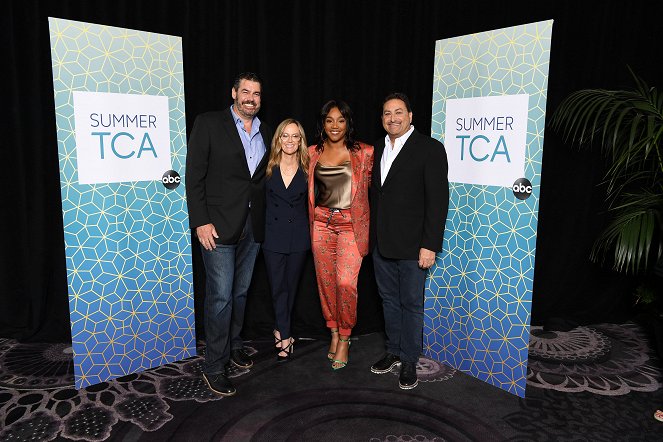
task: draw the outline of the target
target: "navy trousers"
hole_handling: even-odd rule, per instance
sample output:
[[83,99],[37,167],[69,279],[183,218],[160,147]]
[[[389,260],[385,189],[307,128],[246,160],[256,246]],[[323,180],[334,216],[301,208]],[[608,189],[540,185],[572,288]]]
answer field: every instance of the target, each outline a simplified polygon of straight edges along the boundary
[[269,251],[263,249],[263,255],[265,260],[268,278],[270,284],[275,317],[275,329],[279,331],[282,340],[291,337],[291,318],[295,299],[301,274],[306,259],[307,251],[295,252],[286,254]]
[[382,299],[385,323],[386,343],[387,351],[400,357],[402,361],[416,363],[422,353],[424,293],[425,282],[427,271],[420,268],[417,260],[400,260],[384,258],[376,246],[372,254],[376,281],[379,293]]

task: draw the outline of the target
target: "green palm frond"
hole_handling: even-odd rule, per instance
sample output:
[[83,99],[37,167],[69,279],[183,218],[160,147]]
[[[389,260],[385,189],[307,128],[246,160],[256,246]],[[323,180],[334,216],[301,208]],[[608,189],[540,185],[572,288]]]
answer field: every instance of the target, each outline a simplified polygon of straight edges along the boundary
[[563,132],[566,140],[582,145],[591,144],[599,144],[603,152],[610,160],[613,166],[606,177],[609,183],[614,186],[617,179],[627,171],[649,170],[659,174],[663,173],[663,153],[660,148],[663,137],[663,94],[659,94],[656,88],[647,86],[645,82],[633,74],[637,89],[630,91],[614,91],[599,89],[591,89],[574,92],[561,103],[554,113],[551,122],[552,127]]
[[613,251],[613,264],[615,269],[629,273],[645,270],[652,264],[652,259],[661,256],[663,223],[663,94],[635,75],[630,69],[636,87],[632,90],[618,90],[590,89],[574,92],[563,101],[553,114],[551,121],[552,128],[562,131],[565,140],[583,146],[598,145],[609,162],[605,177],[609,208],[614,217],[606,229],[598,238],[592,252],[592,260],[598,260]]
[[649,267],[649,265],[656,262],[663,254],[663,241],[661,237],[663,230],[663,194],[645,191],[635,194],[628,193],[623,195],[623,202],[612,209],[615,215],[607,227],[600,235],[593,248],[591,258],[596,261],[600,261],[608,252],[613,251],[613,269],[629,273],[636,273]]

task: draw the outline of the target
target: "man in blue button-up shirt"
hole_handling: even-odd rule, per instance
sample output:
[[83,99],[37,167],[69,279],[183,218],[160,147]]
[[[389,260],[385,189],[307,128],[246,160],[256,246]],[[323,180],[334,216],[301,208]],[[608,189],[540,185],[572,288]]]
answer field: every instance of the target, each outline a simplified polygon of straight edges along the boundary
[[[235,103],[229,108],[234,120],[244,148],[247,164],[252,177],[266,150],[266,145],[259,130],[261,122],[257,116],[261,101],[260,90],[250,90],[244,87],[239,90],[233,88],[232,92]],[[251,82],[244,82],[243,86],[247,86]]]
[[211,389],[218,394],[228,396],[235,393],[235,388],[227,377],[226,369],[229,362],[241,368],[250,368],[253,362],[243,349],[243,343],[240,333],[243,323],[247,293],[260,243],[264,237],[264,180],[267,161],[266,146],[271,141],[272,133],[256,116],[261,106],[262,82],[255,73],[244,73],[237,78],[231,92],[234,103],[224,111],[203,113],[197,117],[189,139],[186,172],[186,186],[190,225],[200,243],[206,274],[206,295],[204,304],[206,349],[203,377]]

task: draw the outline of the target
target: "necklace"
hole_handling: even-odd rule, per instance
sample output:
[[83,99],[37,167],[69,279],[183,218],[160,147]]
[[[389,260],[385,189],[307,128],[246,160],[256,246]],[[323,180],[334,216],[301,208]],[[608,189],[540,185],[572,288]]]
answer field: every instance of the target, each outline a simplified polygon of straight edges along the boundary
[[289,167],[282,166],[280,167],[281,171],[281,174],[288,177],[293,176],[296,174],[298,168],[295,164],[295,166]]

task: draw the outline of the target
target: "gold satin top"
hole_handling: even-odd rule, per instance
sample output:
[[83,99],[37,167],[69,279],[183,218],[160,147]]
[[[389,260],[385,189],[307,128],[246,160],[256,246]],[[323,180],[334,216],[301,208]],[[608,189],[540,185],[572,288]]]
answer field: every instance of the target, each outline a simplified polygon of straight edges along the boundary
[[314,175],[318,190],[316,200],[316,206],[341,209],[349,209],[351,204],[352,188],[352,173],[350,160],[336,166],[328,166],[324,165],[319,162],[315,165]]

